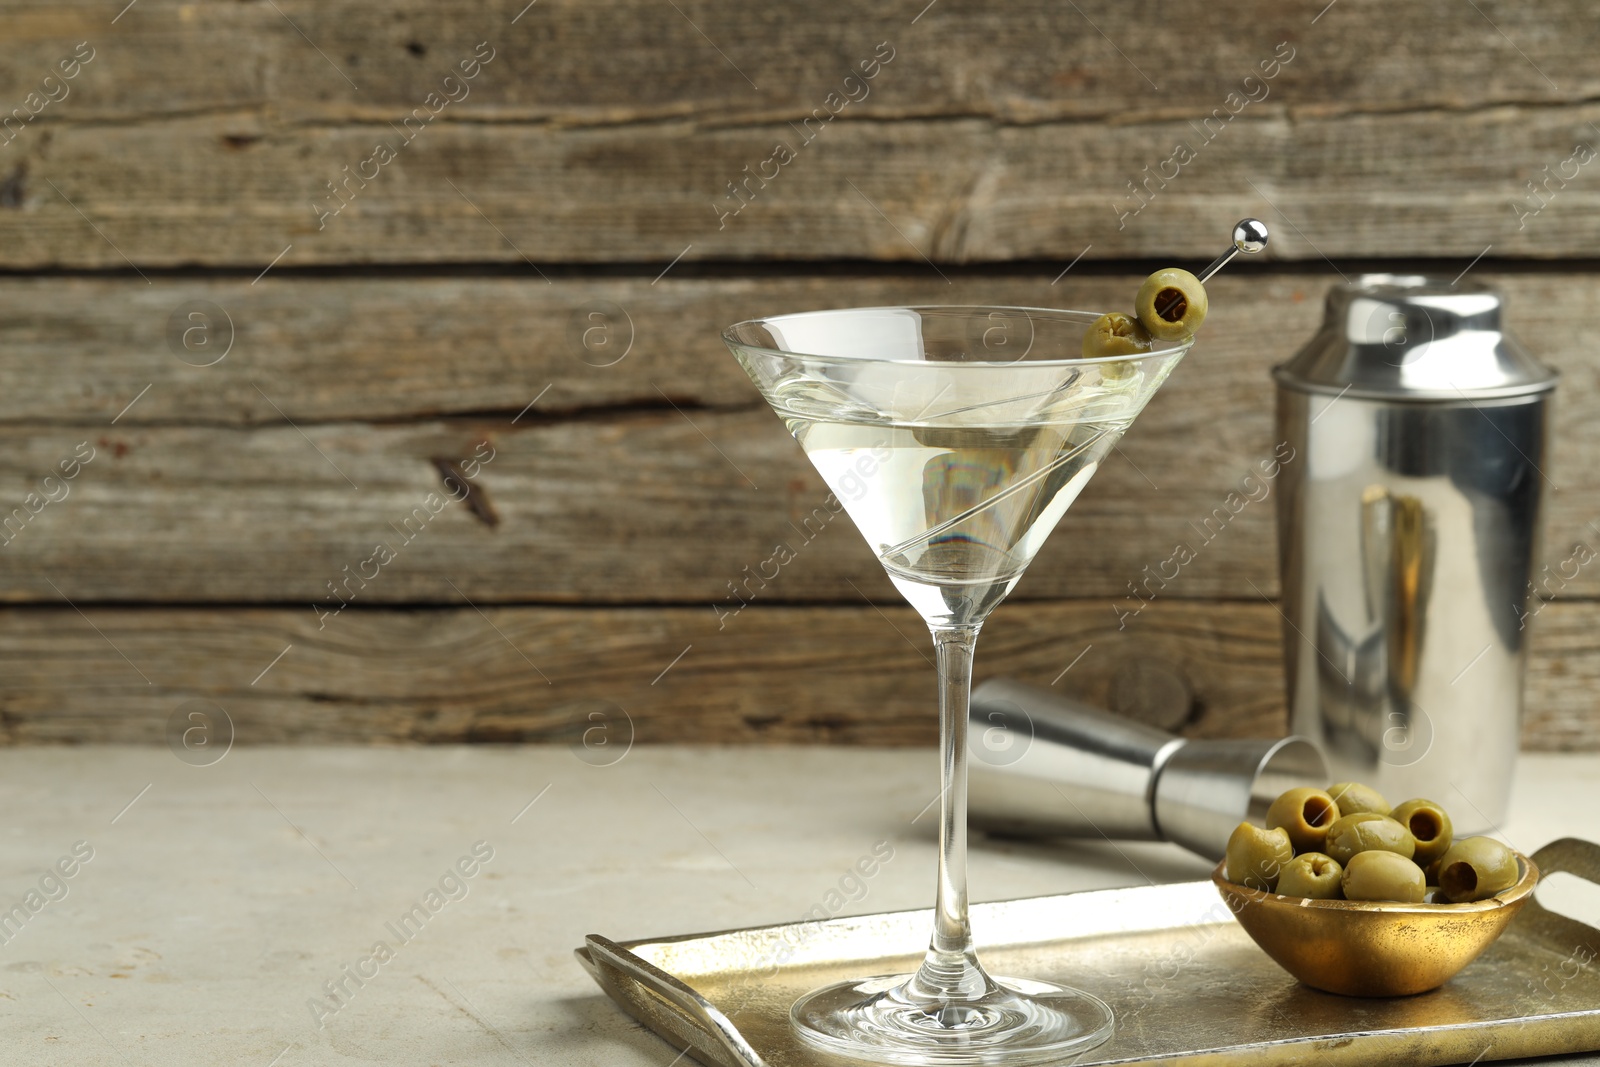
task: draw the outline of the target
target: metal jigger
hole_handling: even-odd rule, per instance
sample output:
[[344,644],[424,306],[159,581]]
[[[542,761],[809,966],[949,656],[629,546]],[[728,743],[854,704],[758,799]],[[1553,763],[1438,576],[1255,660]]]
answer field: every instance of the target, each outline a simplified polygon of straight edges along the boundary
[[1187,740],[1035,687],[997,678],[979,685],[973,693],[969,726],[969,822],[975,827],[1017,835],[1171,841],[1214,861],[1223,857],[1229,835],[1241,820],[1261,821],[1270,802],[1286,789],[1303,785],[1326,786],[1330,781],[1318,747],[1300,736],[1273,740]]

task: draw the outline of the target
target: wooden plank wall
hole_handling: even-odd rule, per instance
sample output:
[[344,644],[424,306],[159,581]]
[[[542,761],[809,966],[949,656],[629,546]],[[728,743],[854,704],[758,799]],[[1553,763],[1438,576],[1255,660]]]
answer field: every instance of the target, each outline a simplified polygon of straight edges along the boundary
[[[727,0],[462,0],[0,2],[0,27],[0,514],[28,513],[0,535],[0,736],[9,742],[156,741],[182,708],[223,707],[243,742],[575,739],[598,724],[639,740],[929,743],[935,734],[927,640],[845,520],[800,534],[827,491],[715,338],[717,326],[761,313],[855,303],[921,302],[1120,306],[1152,265],[1204,263],[1244,214],[1274,226],[1270,254],[1217,278],[1204,339],[1081,499],[984,636],[978,674],[1018,676],[1208,737],[1283,729],[1271,499],[1251,503],[1137,619],[1118,627],[1128,583],[1171,551],[1272,450],[1270,370],[1313,331],[1328,283],[1372,268],[1472,274],[1503,288],[1513,329],[1562,373],[1546,548],[1552,566],[1600,539],[1600,386],[1590,324],[1600,299],[1600,28],[1585,2],[1234,0],[1171,5],[964,0],[754,6]],[[1567,580],[1536,620],[1525,743],[1532,748],[1596,748],[1600,569]],[[781,544],[796,555],[741,611],[729,591]],[[1193,705],[1140,699],[1152,691],[1193,693]],[[471,474],[468,500],[443,496]]]

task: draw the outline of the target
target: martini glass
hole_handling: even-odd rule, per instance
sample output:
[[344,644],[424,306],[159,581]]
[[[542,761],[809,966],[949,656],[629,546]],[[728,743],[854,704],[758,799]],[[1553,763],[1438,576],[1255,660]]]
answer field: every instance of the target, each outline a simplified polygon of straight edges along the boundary
[[1016,1064],[1053,1061],[1100,1044],[1112,1033],[1111,1009],[1090,994],[1049,981],[989,977],[976,958],[968,917],[966,881],[967,724],[974,645],[985,618],[1014,587],[1053,527],[1189,347],[1189,343],[1158,344],[1152,352],[1095,359],[1076,358],[1095,313],[1023,308],[932,306],[863,308],[787,315],[739,323],[724,332],[724,340],[852,518],[898,590],[927,623],[936,648],[939,683],[942,786],[935,926],[926,956],[915,974],[867,977],[817,989],[792,1006],[792,1023],[804,1043],[829,1053],[893,1064]]

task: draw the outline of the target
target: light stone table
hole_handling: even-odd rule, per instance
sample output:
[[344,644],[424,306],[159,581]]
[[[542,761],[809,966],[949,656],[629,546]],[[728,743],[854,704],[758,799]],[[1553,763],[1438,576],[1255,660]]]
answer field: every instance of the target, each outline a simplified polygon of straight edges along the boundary
[[[591,767],[565,748],[236,748],[211,767],[186,766],[165,749],[99,747],[0,751],[0,1012],[5,1020],[0,1063],[84,1067],[299,1067],[311,1064],[668,1067],[679,1052],[632,1022],[602,996],[571,955],[588,932],[624,939],[793,920],[819,904],[845,913],[928,906],[934,877],[933,818],[919,815],[937,793],[932,751],[823,748],[636,748],[612,766]],[[1001,845],[975,835],[970,878],[976,900],[1204,877],[1207,865],[1172,845]],[[1561,835],[1595,836],[1600,756],[1523,758],[1507,837],[1529,851]],[[895,851],[851,902],[837,891],[853,865],[884,841]]]

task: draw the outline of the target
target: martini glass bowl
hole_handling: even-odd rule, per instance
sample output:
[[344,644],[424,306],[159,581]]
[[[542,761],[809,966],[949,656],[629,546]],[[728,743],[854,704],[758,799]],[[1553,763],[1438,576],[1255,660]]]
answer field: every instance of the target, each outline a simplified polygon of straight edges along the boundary
[[739,323],[724,331],[723,339],[844,507],[895,585],[931,630],[937,657],[942,772],[934,929],[926,956],[914,974],[869,976],[817,989],[794,1004],[791,1023],[804,1043],[826,1053],[883,1063],[917,1065],[1020,1064],[1056,1061],[1104,1042],[1112,1034],[1112,1011],[1093,995],[1051,981],[989,977],[977,960],[968,918],[966,877],[967,723],[974,641],[989,612],[1012,590],[1050,531],[1189,347],[1189,343],[1159,344],[1149,353],[1080,359],[1083,336],[1097,313],[985,306],[866,307],[786,315]]

